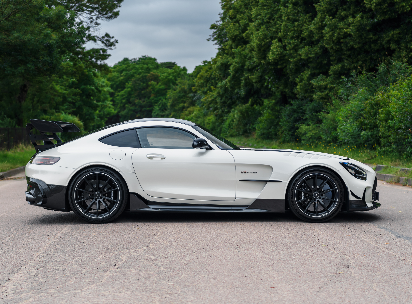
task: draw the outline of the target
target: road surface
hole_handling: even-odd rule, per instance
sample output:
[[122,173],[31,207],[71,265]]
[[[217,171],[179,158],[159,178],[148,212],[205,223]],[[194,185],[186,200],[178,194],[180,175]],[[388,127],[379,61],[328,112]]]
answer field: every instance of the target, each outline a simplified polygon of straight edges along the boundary
[[331,223],[311,224],[299,221],[290,214],[242,213],[210,213],[196,214],[156,213],[127,213],[113,223],[102,225],[92,225],[83,222],[72,213],[55,212],[28,205],[25,201],[25,180],[0,180],[0,303],[271,303],[276,302],[301,303],[412,303],[412,188],[389,185],[378,181],[382,207],[374,211],[339,214]]

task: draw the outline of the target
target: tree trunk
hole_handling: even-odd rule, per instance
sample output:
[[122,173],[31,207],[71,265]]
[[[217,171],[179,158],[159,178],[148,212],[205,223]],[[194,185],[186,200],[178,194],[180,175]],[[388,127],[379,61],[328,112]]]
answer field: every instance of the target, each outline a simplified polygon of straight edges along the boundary
[[29,88],[29,83],[30,82],[26,81],[20,86],[20,91],[18,96],[17,97],[17,101],[20,107],[20,112],[17,119],[17,125],[23,127],[23,104],[27,97],[28,92]]

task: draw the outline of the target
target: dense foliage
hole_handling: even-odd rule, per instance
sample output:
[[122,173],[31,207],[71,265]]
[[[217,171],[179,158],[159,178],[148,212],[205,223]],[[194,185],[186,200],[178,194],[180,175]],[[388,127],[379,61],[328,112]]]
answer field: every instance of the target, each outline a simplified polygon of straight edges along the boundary
[[187,74],[187,68],[182,68],[171,62],[158,63],[156,59],[148,56],[144,56],[138,59],[125,59],[118,63],[112,68],[108,78],[113,91],[112,98],[116,113],[112,120],[122,121],[136,118],[155,117],[163,117],[168,115],[167,93],[176,83],[178,79]]
[[[74,122],[82,122],[86,129],[104,125],[106,117],[113,114],[108,92],[109,88],[106,79],[102,78],[101,73],[109,69],[104,62],[109,56],[107,50],[114,47],[117,41],[107,33],[103,35],[98,35],[99,20],[111,20],[119,15],[118,9],[124,0],[0,0],[0,107],[3,111],[0,115],[0,126],[22,126],[32,117],[47,119],[63,117]],[[87,42],[95,42],[97,47],[89,49],[84,48]]]

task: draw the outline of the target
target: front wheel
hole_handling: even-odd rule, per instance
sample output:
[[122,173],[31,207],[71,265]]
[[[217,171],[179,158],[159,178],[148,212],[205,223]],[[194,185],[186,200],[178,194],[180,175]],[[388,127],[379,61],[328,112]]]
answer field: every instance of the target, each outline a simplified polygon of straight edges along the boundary
[[127,187],[119,175],[115,172],[106,168],[100,167],[93,167],[80,172],[74,179],[69,188],[69,203],[73,211],[82,218],[91,223],[106,223],[114,220],[124,211],[127,203]]
[[291,185],[288,190],[288,198],[291,211],[299,218],[305,221],[312,222],[324,222],[330,220],[340,212],[344,199],[344,189],[342,183],[336,175],[335,173],[327,169],[307,169],[299,174],[291,181]]

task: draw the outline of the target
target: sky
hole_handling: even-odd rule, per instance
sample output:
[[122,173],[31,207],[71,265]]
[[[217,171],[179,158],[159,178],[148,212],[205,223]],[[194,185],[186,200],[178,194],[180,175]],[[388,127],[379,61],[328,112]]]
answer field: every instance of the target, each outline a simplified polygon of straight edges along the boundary
[[206,40],[212,32],[209,28],[211,24],[218,20],[221,10],[219,0],[149,0],[144,1],[138,0],[125,0],[120,9],[120,14],[117,19],[107,22],[102,22],[100,30],[101,34],[108,33],[116,38],[118,42],[116,49],[108,52],[112,55],[106,62],[111,66],[125,58],[137,58],[145,55],[156,58],[160,62],[170,61],[175,62],[180,66],[185,66],[190,72],[204,60],[209,60],[216,55],[217,49],[213,42]]

